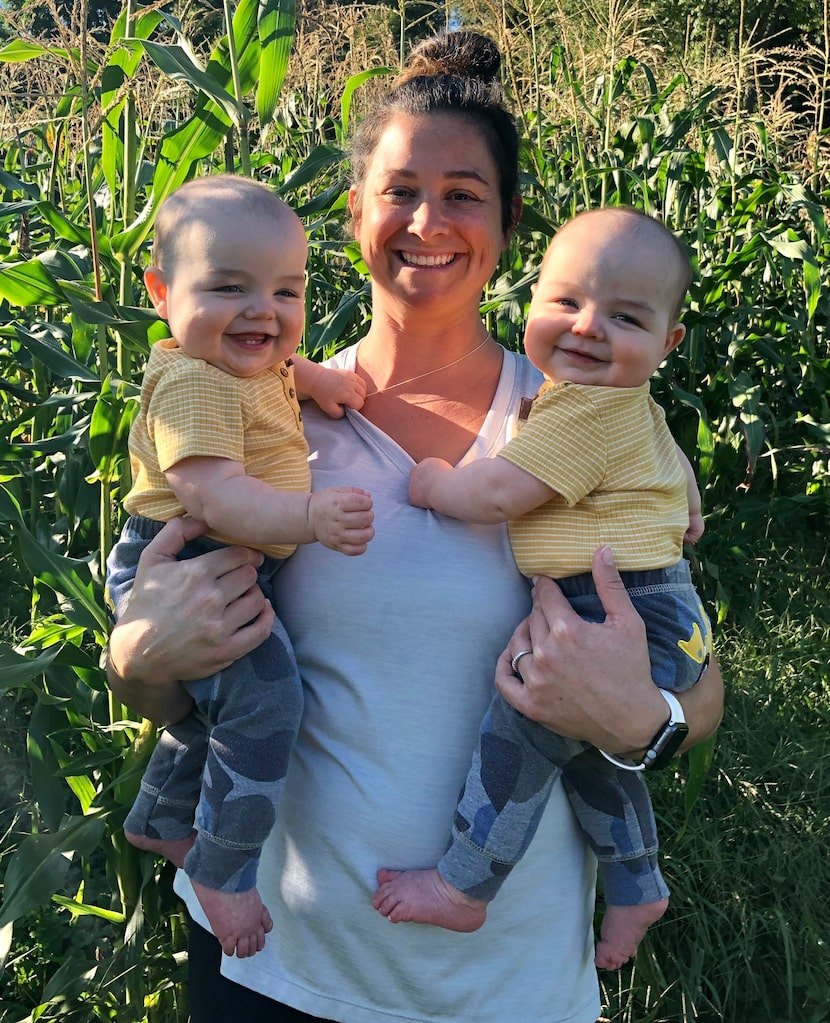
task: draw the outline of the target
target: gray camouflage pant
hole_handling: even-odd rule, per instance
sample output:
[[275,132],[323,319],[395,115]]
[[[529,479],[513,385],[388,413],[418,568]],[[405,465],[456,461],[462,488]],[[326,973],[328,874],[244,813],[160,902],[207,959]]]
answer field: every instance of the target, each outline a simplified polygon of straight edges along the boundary
[[[184,870],[191,879],[211,889],[239,893],[254,888],[261,849],[275,821],[290,755],[302,713],[302,688],[291,644],[279,620],[264,643],[217,675],[184,684],[196,706],[184,720],[163,730],[142,778],[139,794],[125,821],[125,831],[155,839],[170,840],[187,838],[196,829],[196,842],[185,859]],[[139,555],[163,524],[132,516],[107,561],[107,603],[115,617],[124,609],[133,583]],[[281,562],[266,557],[257,579],[266,597],[271,598],[271,581]],[[201,538],[187,545],[179,560],[196,556],[221,545]]]
[[[482,901],[492,900],[534,836],[554,782],[561,776],[571,807],[598,860],[606,902],[611,905],[637,905],[665,898],[669,893],[657,863],[658,843],[654,816],[643,773],[627,771],[613,765],[588,743],[564,737],[522,716],[496,692],[481,727],[478,746],[457,806],[450,845],[437,867],[442,877],[456,888]],[[621,573],[627,590],[646,625],[653,681],[660,687],[681,692],[695,684],[708,666],[711,629],[690,577],[688,564],[683,560],[667,569]],[[605,616],[590,574],[558,581],[561,588],[579,615],[588,621],[602,621]]]

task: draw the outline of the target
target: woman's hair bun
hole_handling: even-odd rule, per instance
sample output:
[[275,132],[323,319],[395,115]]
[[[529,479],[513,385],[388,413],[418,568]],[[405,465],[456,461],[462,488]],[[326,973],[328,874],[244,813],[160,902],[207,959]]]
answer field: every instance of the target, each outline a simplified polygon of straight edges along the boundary
[[431,77],[445,75],[460,78],[476,79],[485,84],[500,84],[501,55],[497,46],[490,38],[474,31],[458,30],[440,33],[421,42],[410,54],[405,68],[396,80],[396,86],[417,76]]

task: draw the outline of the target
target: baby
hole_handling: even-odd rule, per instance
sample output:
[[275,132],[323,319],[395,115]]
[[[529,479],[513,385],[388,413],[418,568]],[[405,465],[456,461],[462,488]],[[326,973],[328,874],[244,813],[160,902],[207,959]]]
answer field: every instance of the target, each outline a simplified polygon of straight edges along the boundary
[[611,208],[584,213],[561,228],[547,251],[531,303],[525,340],[526,354],[546,378],[523,429],[497,456],[453,467],[440,459],[426,458],[411,471],[410,500],[415,505],[473,523],[507,522],[516,564],[526,576],[553,576],[578,613],[590,621],[604,618],[590,573],[591,558],[598,547],[610,544],[630,596],[646,625],[653,678],[668,703],[669,723],[656,737],[643,765],[624,764],[582,742],[564,738],[521,716],[496,693],[482,726],[479,745],[459,801],[449,849],[434,870],[380,870],[373,906],[393,921],[415,921],[471,932],[484,924],[487,907],[531,841],[552,785],[560,773],[574,812],[598,858],[607,906],[594,961],[602,968],[616,969],[634,954],[649,925],[666,912],[668,891],[656,861],[656,829],[647,790],[637,767],[667,764],[687,731],[680,704],[671,693],[690,688],[704,673],[711,647],[710,627],[682,556],[682,541],[694,542],[703,531],[699,494],[689,464],[674,445],[662,411],[649,394],[649,378],[686,334],[679,318],[691,276],[688,258],[677,240],[658,222],[630,208]]
[[[266,555],[257,580],[269,598],[272,577],[297,544],[317,542],[348,555],[362,555],[373,535],[371,496],[356,487],[332,487],[312,494],[299,400],[311,396],[329,416],[342,416],[344,405],[361,408],[366,386],[354,373],[324,368],[294,355],[303,335],[307,244],[303,226],[293,211],[265,186],[241,177],[218,175],[185,183],[162,204],[156,219],[152,265],[145,271],[145,283],[156,311],[168,322],[172,337],[152,347],[141,391],[141,408],[129,435],[134,485],[124,502],[130,517],[108,560],[107,596],[115,616],[123,610],[133,583],[139,554],[166,521],[186,513],[206,523],[208,538],[192,542],[181,556],[192,557],[223,544],[239,544],[260,549]],[[302,691],[293,651],[279,621],[266,642],[218,675],[185,684],[195,704],[189,717],[164,731],[147,767],[137,799],[125,822],[126,837],[136,846],[159,853],[184,869],[224,953],[244,957],[259,952],[273,923],[255,887],[260,848],[274,823],[289,756],[302,712]]]

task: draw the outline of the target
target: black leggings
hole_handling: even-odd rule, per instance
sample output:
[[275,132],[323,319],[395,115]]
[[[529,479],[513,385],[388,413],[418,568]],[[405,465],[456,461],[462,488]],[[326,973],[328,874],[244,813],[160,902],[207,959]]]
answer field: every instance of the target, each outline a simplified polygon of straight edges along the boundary
[[220,974],[221,946],[211,933],[190,919],[190,929],[188,978],[191,1023],[230,1023],[234,1021],[249,1021],[259,1023],[332,1023],[301,1012],[233,982]]

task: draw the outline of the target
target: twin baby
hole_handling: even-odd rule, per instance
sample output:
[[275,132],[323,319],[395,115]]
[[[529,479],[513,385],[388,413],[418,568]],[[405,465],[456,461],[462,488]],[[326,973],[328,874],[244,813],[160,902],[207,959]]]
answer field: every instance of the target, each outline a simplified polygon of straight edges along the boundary
[[[583,618],[604,617],[589,572],[596,548],[611,545],[633,603],[646,623],[653,680],[666,698],[673,743],[661,736],[654,754],[665,761],[679,743],[682,712],[672,694],[692,686],[704,673],[710,648],[709,627],[681,550],[703,532],[698,487],[649,392],[649,378],[686,333],[679,319],[691,275],[688,258],[676,239],[655,220],[625,207],[584,212],[559,230],[545,256],[530,306],[525,352],[546,379],[520,432],[496,457],[453,466],[431,457],[412,468],[411,504],[470,522],[507,522],[516,563],[525,576],[551,575]],[[192,181],[175,191],[159,209],[146,287],[173,337],[152,347],[129,443],[134,484],[124,503],[129,517],[108,561],[107,597],[116,618],[129,598],[139,555],[166,520],[185,513],[206,523],[208,536],[191,542],[181,556],[190,558],[224,543],[255,547],[266,555],[257,580],[268,597],[273,575],[297,545],[317,541],[346,555],[362,555],[373,535],[371,495],[358,487],[332,487],[312,492],[299,403],[308,397],[334,418],[363,405],[366,384],[357,375],[296,357],[304,325],[306,237],[298,217],[265,186],[244,178],[221,175]],[[560,775],[579,823],[598,858],[607,907],[595,956],[597,966],[614,969],[633,955],[646,929],[666,911],[668,891],[659,871],[653,813],[641,773],[582,742],[566,739],[523,717],[497,694],[491,703],[457,808],[448,850],[433,870],[380,870],[373,905],[392,921],[415,921],[468,932],[484,924],[486,910],[531,840],[551,787]],[[302,712],[302,686],[289,642],[278,621],[266,643],[216,676],[185,684],[195,703],[188,718],[162,732],[124,826],[129,841],[183,866],[224,953],[244,957],[259,952],[273,923],[255,888],[260,850],[276,818],[285,771]]]

